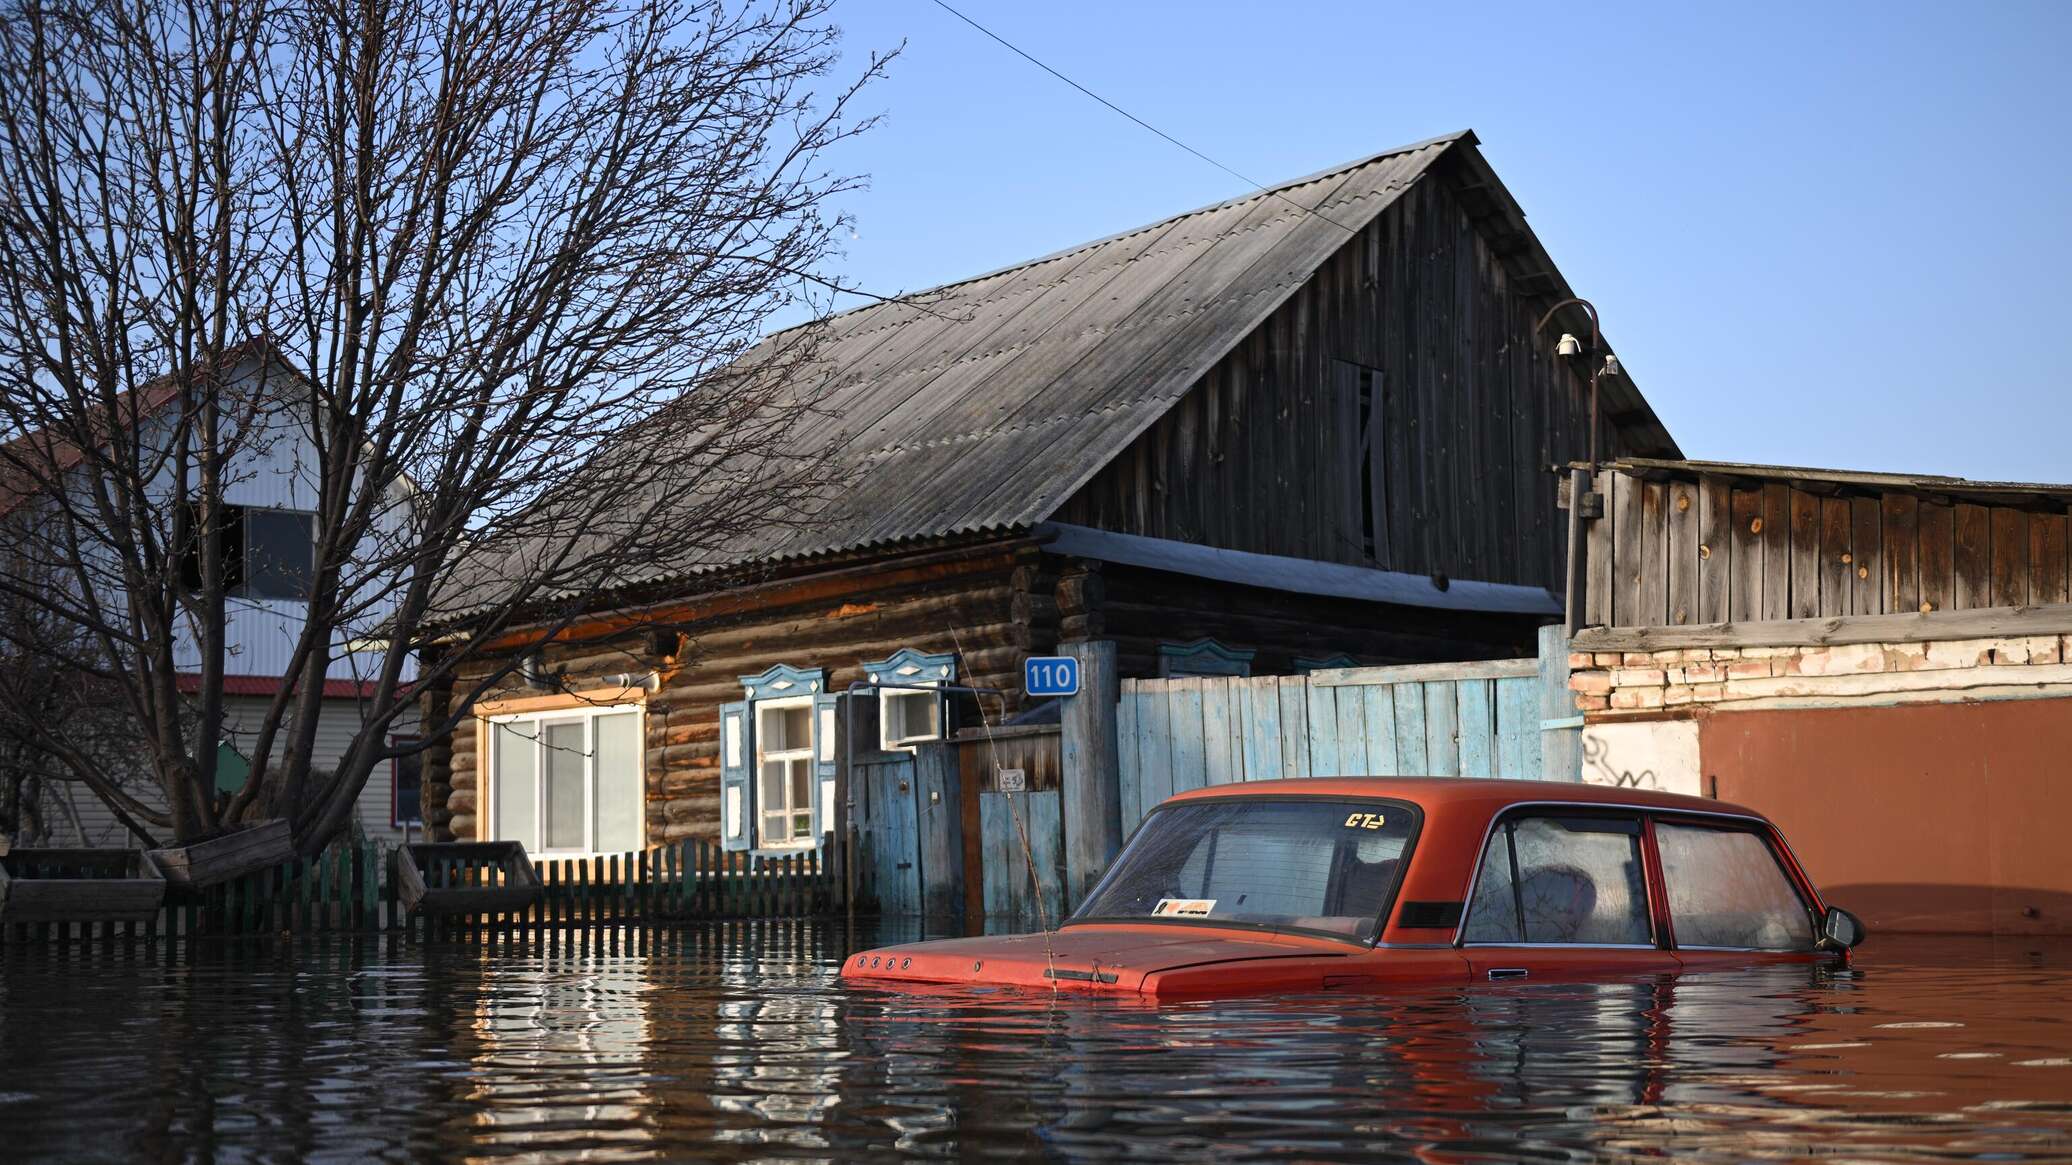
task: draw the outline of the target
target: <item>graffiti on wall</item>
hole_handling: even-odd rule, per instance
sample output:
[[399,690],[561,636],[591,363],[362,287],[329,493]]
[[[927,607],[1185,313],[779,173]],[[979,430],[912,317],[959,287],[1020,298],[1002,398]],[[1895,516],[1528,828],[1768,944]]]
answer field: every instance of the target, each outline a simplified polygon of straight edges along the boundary
[[1691,720],[1588,724],[1582,733],[1583,779],[1587,784],[1693,794],[1700,790],[1698,726]]

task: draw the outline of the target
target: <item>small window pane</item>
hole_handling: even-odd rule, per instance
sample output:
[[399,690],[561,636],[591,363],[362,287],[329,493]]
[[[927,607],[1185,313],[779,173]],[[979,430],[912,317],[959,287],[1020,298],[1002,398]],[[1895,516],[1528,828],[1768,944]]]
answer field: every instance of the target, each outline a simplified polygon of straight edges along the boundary
[[1483,856],[1463,937],[1467,942],[1520,942],[1522,935],[1517,914],[1509,846],[1509,826],[1501,823],[1491,834]]
[[597,849],[607,852],[625,852],[643,848],[642,829],[645,804],[645,782],[641,764],[640,715],[637,711],[598,716],[594,722],[596,742],[596,791]]
[[783,760],[771,760],[763,762],[759,798],[765,813],[781,811],[787,807],[787,766]]
[[765,707],[759,710],[760,724],[759,750],[766,754],[810,748],[811,738],[811,709],[805,705],[786,707]]
[[1676,941],[1681,946],[1771,950],[1804,950],[1813,946],[1814,936],[1810,914],[1761,836],[1751,832],[1665,824],[1658,824],[1656,835]]
[[586,754],[583,722],[550,723],[544,730],[546,820],[543,824],[543,848],[551,850],[582,850],[586,848],[584,815]]
[[940,718],[941,698],[934,692],[887,693],[884,705],[887,722],[887,743],[902,743],[941,737]]
[[812,801],[811,785],[812,781],[812,767],[810,762],[805,760],[795,760],[788,762],[790,768],[791,794],[788,806],[795,809],[810,806]]
[[539,848],[536,833],[536,724],[524,722],[492,725],[492,757],[494,788],[494,839],[520,841],[533,849]]
[[251,595],[264,598],[303,599],[309,597],[314,555],[314,516],[307,513],[253,509],[245,511],[245,590]]
[[1492,833],[1464,937],[1467,941],[1607,945],[1648,945],[1651,939],[1637,822],[1583,818],[1528,817],[1514,820]]

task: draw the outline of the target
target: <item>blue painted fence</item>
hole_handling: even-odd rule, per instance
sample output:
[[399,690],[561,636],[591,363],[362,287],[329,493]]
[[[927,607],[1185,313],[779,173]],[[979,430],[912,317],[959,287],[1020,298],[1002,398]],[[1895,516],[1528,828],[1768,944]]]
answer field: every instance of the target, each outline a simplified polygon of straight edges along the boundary
[[1014,932],[1058,926],[1064,912],[1064,851],[1060,794],[1056,789],[1030,792],[983,792],[980,796],[982,879],[985,920],[988,931]]
[[1323,671],[1304,676],[1122,680],[1118,717],[1121,805],[1125,834],[1154,806],[1176,793],[1209,785],[1309,776],[1406,775],[1537,778],[1541,776],[1541,715],[1537,661],[1528,659]]

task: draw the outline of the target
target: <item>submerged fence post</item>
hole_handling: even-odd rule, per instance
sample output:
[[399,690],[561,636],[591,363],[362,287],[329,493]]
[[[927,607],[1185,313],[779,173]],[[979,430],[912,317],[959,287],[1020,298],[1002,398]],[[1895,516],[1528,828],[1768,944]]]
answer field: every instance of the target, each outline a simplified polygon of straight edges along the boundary
[[1065,699],[1061,717],[1060,774],[1066,873],[1065,909],[1074,909],[1086,898],[1122,845],[1117,728],[1117,709],[1120,696],[1116,644],[1112,641],[1077,640],[1060,644],[1060,652],[1080,661],[1079,694]]

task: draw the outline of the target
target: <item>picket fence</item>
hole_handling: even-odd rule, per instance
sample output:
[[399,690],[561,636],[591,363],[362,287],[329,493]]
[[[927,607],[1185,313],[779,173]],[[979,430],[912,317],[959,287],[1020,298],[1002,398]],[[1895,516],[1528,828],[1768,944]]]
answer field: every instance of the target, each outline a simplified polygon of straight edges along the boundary
[[1125,834],[1153,807],[1173,794],[1210,785],[1311,776],[1413,775],[1534,778],[1541,776],[1541,718],[1537,662],[1529,659],[1322,671],[1305,676],[1212,677],[1122,681],[1118,717],[1121,807]]
[[[535,859],[543,893],[527,910],[436,918],[407,911],[398,897],[395,850],[369,842],[335,845],[317,858],[289,862],[198,891],[168,890],[166,905],[147,922],[16,923],[0,926],[0,945],[96,940],[125,941],[224,936],[335,933],[390,933],[423,937],[459,937],[520,929],[634,925],[710,919],[789,918],[833,914],[842,907],[837,866],[822,849],[773,859],[723,851],[707,842],[691,840],[646,851],[580,858]],[[434,881],[447,886],[481,885],[488,872],[456,866],[433,874]]]

